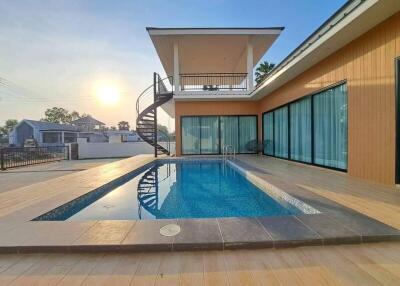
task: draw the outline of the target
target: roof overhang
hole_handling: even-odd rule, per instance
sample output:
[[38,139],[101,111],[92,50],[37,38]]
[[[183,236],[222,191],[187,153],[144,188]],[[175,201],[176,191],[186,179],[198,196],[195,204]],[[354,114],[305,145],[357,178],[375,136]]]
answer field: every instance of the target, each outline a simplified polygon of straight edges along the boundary
[[311,67],[363,34],[394,14],[400,10],[400,0],[387,0],[383,1],[377,0],[356,0],[348,2],[331,17],[274,69],[258,88],[253,91],[251,95],[252,100],[256,100],[268,95],[283,85],[296,77]]
[[246,53],[247,45],[250,41],[253,47],[253,65],[255,66],[261,58],[274,42],[283,30],[283,27],[261,28],[158,28],[148,27],[147,30],[149,34],[166,73],[169,77],[173,75],[173,69],[174,43],[178,44],[179,54],[179,63],[180,73],[231,73],[246,72],[247,62]]

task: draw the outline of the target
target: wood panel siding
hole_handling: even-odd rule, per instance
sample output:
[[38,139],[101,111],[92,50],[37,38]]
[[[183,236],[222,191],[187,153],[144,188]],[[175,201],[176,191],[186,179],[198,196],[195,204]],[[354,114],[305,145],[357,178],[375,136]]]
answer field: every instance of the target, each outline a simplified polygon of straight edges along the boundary
[[267,111],[341,81],[346,80],[348,89],[348,170],[350,175],[387,184],[395,184],[395,71],[395,59],[400,56],[400,13],[397,13],[360,37],[306,71],[269,95],[259,101],[259,115]]
[[186,102],[180,101],[175,103],[176,121],[177,155],[180,156],[180,115],[216,115],[239,114],[259,114],[259,138],[261,138],[262,128],[262,113],[342,81],[346,81],[348,89],[348,171],[350,175],[386,184],[395,184],[396,113],[395,102],[395,59],[400,56],[400,11],[336,52],[323,60],[289,82],[257,102],[235,101],[194,101]]
[[176,118],[175,122],[176,142],[176,155],[181,157],[181,130],[180,121],[181,116],[192,115],[257,115],[258,112],[257,103],[253,101],[196,101],[175,101],[175,114]]

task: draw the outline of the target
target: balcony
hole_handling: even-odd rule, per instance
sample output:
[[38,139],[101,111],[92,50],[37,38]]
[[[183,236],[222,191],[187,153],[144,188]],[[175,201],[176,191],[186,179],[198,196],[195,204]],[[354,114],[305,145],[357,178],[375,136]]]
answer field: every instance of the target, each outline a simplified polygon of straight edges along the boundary
[[203,91],[207,92],[230,91],[247,91],[247,73],[192,73],[190,74],[180,74],[180,91]]

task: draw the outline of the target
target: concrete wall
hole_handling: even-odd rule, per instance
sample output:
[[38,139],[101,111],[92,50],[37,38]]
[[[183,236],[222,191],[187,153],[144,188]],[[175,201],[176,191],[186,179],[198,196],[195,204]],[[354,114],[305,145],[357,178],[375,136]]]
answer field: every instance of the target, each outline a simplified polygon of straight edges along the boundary
[[[116,158],[129,157],[134,156],[140,154],[154,154],[154,148],[149,144],[145,142],[136,142],[114,143],[92,143],[78,142],[78,149],[79,159],[107,158]],[[171,152],[175,154],[175,143],[171,143]],[[165,145],[162,142],[161,145]]]

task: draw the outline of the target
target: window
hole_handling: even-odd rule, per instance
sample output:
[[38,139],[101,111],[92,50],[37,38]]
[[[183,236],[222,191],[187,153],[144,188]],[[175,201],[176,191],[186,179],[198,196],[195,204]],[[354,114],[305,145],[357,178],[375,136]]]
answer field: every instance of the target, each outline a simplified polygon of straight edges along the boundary
[[257,152],[257,117],[253,116],[240,116],[239,119],[239,153],[253,153]]
[[182,117],[182,153],[185,154],[200,154],[200,118],[198,117]]
[[342,84],[296,101],[269,112],[263,114],[263,126],[264,154],[292,160],[324,166],[332,168],[346,170],[347,168],[347,124],[347,92],[346,85]]
[[285,106],[274,111],[274,142],[275,156],[284,158],[288,158],[288,108],[289,107]]
[[61,143],[61,133],[59,132],[44,132],[43,131],[42,136],[43,143],[52,144],[57,143]]
[[72,143],[77,142],[77,134],[75,133],[65,132],[64,135],[64,142],[67,143]]
[[268,155],[274,155],[274,141],[273,116],[273,112],[268,112],[263,115],[263,131],[264,137],[263,139],[264,153]]
[[247,116],[183,116],[181,119],[182,155],[203,154],[221,154],[224,146],[229,145],[233,146],[237,153],[256,153],[255,147],[257,142],[257,116],[253,115]]
[[293,160],[305,162],[310,163],[312,162],[311,149],[311,97],[308,97],[291,104],[290,105],[290,158]]
[[314,137],[314,162],[317,164],[342,169],[347,169],[347,98],[346,85],[342,85],[337,87],[330,89],[315,95],[313,99]]

